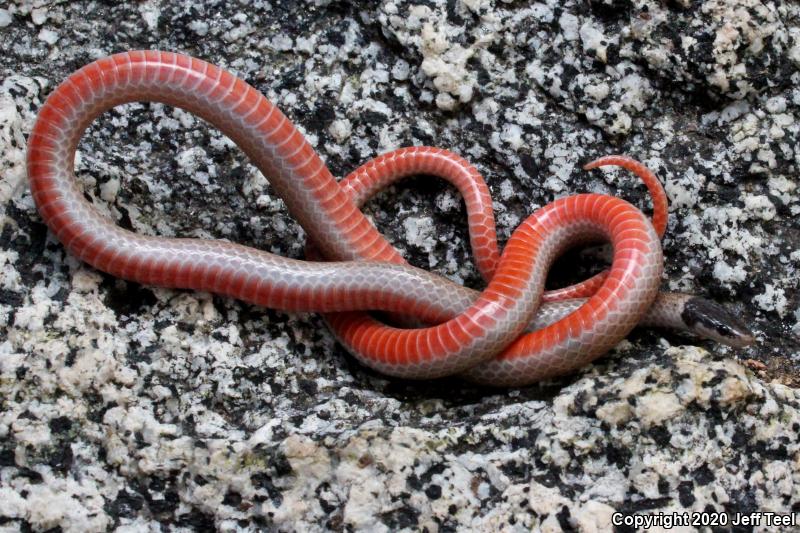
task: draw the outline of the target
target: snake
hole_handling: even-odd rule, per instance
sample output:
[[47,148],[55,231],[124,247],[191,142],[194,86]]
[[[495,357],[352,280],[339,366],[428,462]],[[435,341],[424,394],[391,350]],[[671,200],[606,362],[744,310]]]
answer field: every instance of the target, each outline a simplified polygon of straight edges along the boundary
[[[210,292],[282,311],[322,313],[337,340],[361,363],[389,376],[427,380],[452,375],[491,386],[522,386],[576,371],[611,350],[638,324],[684,329],[731,346],[743,347],[755,341],[752,333],[734,314],[715,302],[689,294],[658,292],[664,267],[661,239],[667,224],[667,196],[657,178],[644,165],[626,156],[605,156],[585,166],[589,169],[612,165],[631,170],[645,182],[652,196],[653,220],[625,200],[594,192],[561,197],[536,210],[515,229],[500,252],[489,187],[474,166],[455,153],[426,145],[401,148],[367,162],[338,182],[307,139],[278,108],[252,86],[226,70],[190,56],[164,51],[143,50],[119,53],[93,61],[70,75],[51,93],[41,107],[28,140],[27,165],[31,194],[43,222],[71,254],[102,272],[141,284]],[[85,197],[74,171],[74,159],[82,134],[96,117],[115,106],[136,101],[153,101],[182,108],[221,130],[251,159],[307,234],[307,260],[288,258],[224,240],[164,237],[138,234],[119,227]],[[408,176],[421,174],[442,178],[453,184],[464,198],[472,252],[487,286],[479,292],[409,264],[359,209],[362,204],[389,185]],[[570,247],[608,241],[614,251],[609,269],[585,281],[556,291],[545,291],[546,276],[554,261]],[[403,316],[415,323],[401,324]]]

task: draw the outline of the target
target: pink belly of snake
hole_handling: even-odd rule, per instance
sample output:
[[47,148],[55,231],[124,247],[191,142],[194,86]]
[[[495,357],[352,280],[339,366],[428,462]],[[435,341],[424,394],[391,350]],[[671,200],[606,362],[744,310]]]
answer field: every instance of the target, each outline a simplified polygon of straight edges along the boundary
[[[498,254],[489,191],[472,166],[448,151],[424,147],[404,149],[375,159],[338,184],[312,147],[284,115],[255,89],[227,72],[195,58],[164,52],[129,52],[101,59],[77,71],[55,90],[44,105],[29,140],[28,168],[33,197],[45,222],[71,253],[104,272],[145,284],[210,291],[272,308],[323,312],[337,337],[361,362],[390,375],[429,379],[455,373],[495,386],[525,384],[572,371],[607,352],[637,324],[656,298],[662,269],[660,237],[666,219],[656,221],[659,232],[641,212],[621,199],[597,194],[582,194],[559,199],[529,216],[511,236],[502,255]],[[241,147],[272,184],[326,263],[292,260],[233,243],[211,240],[163,238],[133,234],[114,225],[85,200],[72,171],[74,154],[83,131],[96,116],[115,105],[140,100],[157,101],[184,108],[216,126]],[[412,173],[434,174],[455,182],[468,206],[471,242],[479,269],[489,282],[480,294],[409,265],[364,216],[357,206],[384,184]],[[532,333],[525,330],[540,309],[546,275],[552,261],[570,245],[600,238],[609,240],[615,249],[610,271],[593,281],[590,296],[584,288],[570,292],[588,299],[568,316]],[[372,318],[364,310],[379,310],[415,317],[433,326],[412,329],[394,328]]]

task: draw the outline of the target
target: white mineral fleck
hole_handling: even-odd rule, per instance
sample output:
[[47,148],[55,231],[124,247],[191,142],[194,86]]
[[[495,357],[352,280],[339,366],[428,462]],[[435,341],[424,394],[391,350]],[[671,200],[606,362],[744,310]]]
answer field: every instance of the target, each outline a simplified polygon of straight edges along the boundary
[[58,34],[54,31],[46,28],[43,28],[38,35],[38,39],[50,45],[55,44],[59,38]]
[[637,416],[642,422],[646,426],[658,425],[680,414],[684,409],[675,393],[655,391],[638,398],[634,410]]
[[755,296],[752,300],[762,309],[768,311],[773,311],[777,312],[779,316],[784,317],[788,311],[788,301],[783,288],[775,286],[774,284],[766,284],[764,288],[764,292]]
[[352,125],[348,119],[339,119],[332,121],[329,127],[329,132],[338,143],[342,143],[350,137],[352,130]]
[[6,9],[0,9],[0,27],[6,27],[10,25],[12,21],[12,17],[8,10]]
[[583,47],[586,52],[594,51],[598,59],[603,62],[607,62],[607,46],[608,40],[599,28],[595,27],[588,19],[580,28],[579,32]]

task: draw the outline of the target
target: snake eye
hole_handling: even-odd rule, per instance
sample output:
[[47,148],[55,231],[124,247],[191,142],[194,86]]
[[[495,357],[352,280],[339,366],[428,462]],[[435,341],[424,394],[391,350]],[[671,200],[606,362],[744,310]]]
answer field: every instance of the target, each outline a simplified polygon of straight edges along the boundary
[[687,301],[681,314],[681,318],[687,326],[699,335],[733,347],[746,347],[755,341],[753,334],[745,324],[737,317],[720,305],[704,298],[696,297]]

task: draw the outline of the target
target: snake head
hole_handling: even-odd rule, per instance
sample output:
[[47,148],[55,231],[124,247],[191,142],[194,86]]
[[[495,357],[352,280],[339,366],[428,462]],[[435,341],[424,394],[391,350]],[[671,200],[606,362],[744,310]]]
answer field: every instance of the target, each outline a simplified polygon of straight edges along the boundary
[[739,318],[717,303],[698,297],[693,297],[687,301],[681,313],[681,317],[687,327],[700,336],[711,339],[729,346],[740,348],[753,344],[755,340],[753,333]]

